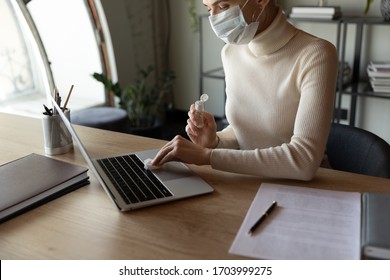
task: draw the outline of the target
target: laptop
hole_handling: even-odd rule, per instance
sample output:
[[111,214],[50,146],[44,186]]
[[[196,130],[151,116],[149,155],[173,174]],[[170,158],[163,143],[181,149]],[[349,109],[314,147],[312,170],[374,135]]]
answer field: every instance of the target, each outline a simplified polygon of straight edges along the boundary
[[[144,169],[144,161],[153,157],[157,154],[158,150],[147,150],[124,155],[111,156],[103,158],[92,159],[77,134],[71,123],[65,116],[51,96],[53,104],[70,133],[77,144],[84,158],[92,171],[96,176],[99,182],[113,203],[122,211],[127,211],[177,200],[213,192],[213,188],[202,179],[184,164],[179,162],[168,162],[158,169],[150,170]],[[119,171],[122,167],[125,171]]]

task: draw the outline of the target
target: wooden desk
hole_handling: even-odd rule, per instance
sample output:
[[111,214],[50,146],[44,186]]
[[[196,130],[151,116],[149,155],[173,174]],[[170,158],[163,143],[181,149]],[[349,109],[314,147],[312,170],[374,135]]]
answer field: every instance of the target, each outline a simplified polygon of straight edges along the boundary
[[[259,178],[216,171],[208,167],[190,167],[215,188],[215,193],[125,213],[121,213],[111,202],[90,171],[91,184],[4,223],[0,225],[0,259],[241,259],[234,255],[230,255],[228,251],[239,228],[261,183],[265,181],[284,184],[347,191],[373,191],[390,193],[390,180],[324,169],[320,169],[312,182],[305,182],[286,180],[263,180]],[[0,113],[0,165],[30,153],[44,154],[41,120]],[[109,155],[162,147],[163,141],[78,126],[77,130],[92,157]],[[55,158],[87,166],[76,146],[73,151]]]

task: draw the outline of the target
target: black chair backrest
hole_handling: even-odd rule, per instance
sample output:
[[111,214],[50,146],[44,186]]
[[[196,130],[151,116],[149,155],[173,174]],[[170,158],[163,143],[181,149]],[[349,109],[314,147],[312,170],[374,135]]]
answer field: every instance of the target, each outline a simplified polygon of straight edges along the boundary
[[368,131],[359,128],[346,125],[332,123],[326,149],[329,162],[332,168],[338,170],[374,176],[386,178],[390,178],[390,145],[384,140],[378,136]]

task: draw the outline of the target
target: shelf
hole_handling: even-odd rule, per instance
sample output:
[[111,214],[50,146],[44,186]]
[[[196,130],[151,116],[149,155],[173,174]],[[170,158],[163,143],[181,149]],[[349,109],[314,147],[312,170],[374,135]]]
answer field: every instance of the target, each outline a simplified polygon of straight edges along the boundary
[[367,25],[370,24],[379,25],[381,24],[386,25],[390,25],[390,21],[386,21],[381,17],[349,17],[345,16],[347,17],[342,17],[341,21],[346,22],[344,23],[349,23],[354,24],[352,23],[359,24],[363,24]]
[[361,83],[355,84],[357,83],[353,84],[352,83],[347,86],[341,90],[342,94],[347,94],[352,96],[369,97],[379,98],[390,99],[390,92],[374,92],[371,87],[369,83],[359,82]]
[[[339,53],[340,64],[345,63],[345,55],[347,48],[347,41],[348,25],[356,25],[354,48],[353,50],[354,58],[351,70],[351,81],[354,82],[345,83],[338,78],[337,87],[336,91],[338,95],[335,101],[335,111],[342,112],[342,95],[348,95],[351,97],[350,106],[350,116],[349,125],[355,125],[355,121],[358,98],[364,97],[375,98],[390,99],[390,92],[374,92],[369,83],[362,81],[362,77],[360,75],[362,45],[364,33],[363,31],[365,26],[376,25],[390,25],[390,21],[386,21],[381,17],[369,17],[347,16],[343,16],[336,19],[295,18],[288,18],[292,23],[297,22],[322,23],[337,24],[337,49]],[[341,115],[337,115],[335,121],[339,122]]]
[[343,32],[341,61],[345,61],[345,54],[347,47],[346,36],[348,32],[348,26],[352,24],[356,25],[354,49],[353,48],[354,58],[352,68],[352,76],[353,84],[345,90],[339,91],[339,98],[337,106],[341,110],[341,97],[345,94],[351,96],[350,107],[350,117],[349,124],[354,126],[356,122],[356,117],[358,100],[362,97],[390,99],[390,93],[382,92],[374,92],[369,83],[365,81],[363,77],[360,75],[361,71],[361,55],[363,48],[363,41],[368,40],[364,36],[364,28],[370,25],[384,25],[389,26],[390,22],[384,21],[383,17],[345,17],[341,20],[343,21]]
[[222,67],[214,69],[213,69],[202,73],[203,77],[213,78],[218,79],[224,79],[225,77],[224,71]]
[[335,19],[329,19],[309,18],[311,17],[305,18],[294,18],[288,17],[288,20],[291,21],[314,22],[325,23],[340,23],[361,24],[372,24],[376,25],[381,24],[386,25],[390,25],[390,21],[386,21],[381,17],[369,17],[349,16],[345,16]]
[[337,24],[342,22],[342,18],[333,19],[329,19],[311,18],[294,18],[288,17],[288,20],[292,22],[297,21],[295,22],[302,21],[307,22],[324,23],[330,23]]

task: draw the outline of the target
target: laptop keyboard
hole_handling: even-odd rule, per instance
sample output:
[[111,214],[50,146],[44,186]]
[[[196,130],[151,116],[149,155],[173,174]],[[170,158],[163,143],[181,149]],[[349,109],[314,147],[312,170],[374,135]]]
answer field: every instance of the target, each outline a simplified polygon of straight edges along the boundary
[[158,179],[150,170],[144,170],[144,163],[134,154],[121,156],[96,160],[100,165],[113,184],[116,189],[121,195],[126,203],[129,204],[172,196],[172,194]]

